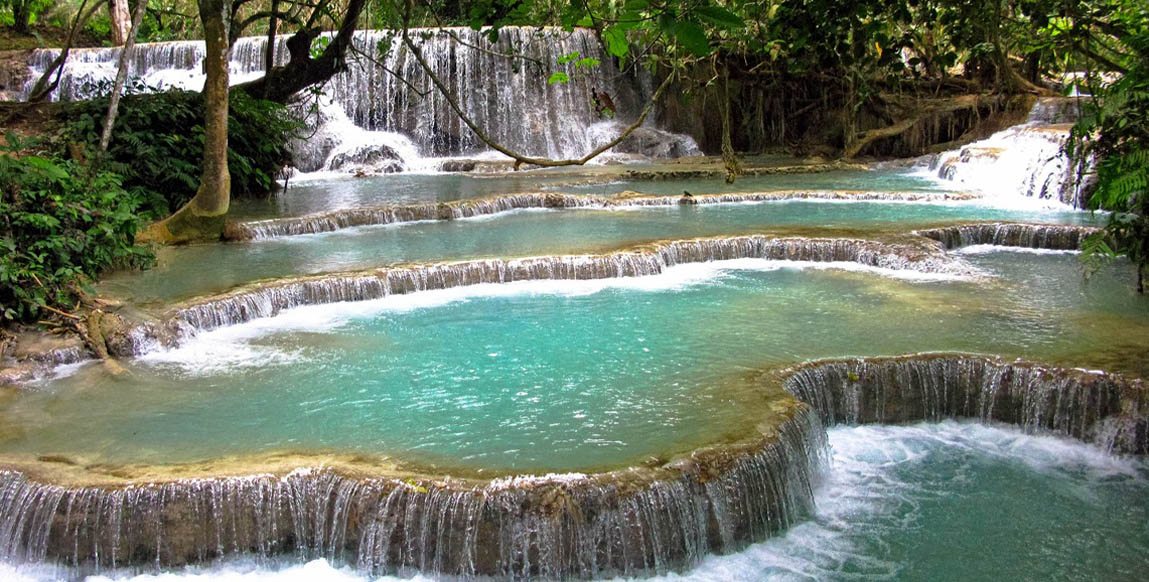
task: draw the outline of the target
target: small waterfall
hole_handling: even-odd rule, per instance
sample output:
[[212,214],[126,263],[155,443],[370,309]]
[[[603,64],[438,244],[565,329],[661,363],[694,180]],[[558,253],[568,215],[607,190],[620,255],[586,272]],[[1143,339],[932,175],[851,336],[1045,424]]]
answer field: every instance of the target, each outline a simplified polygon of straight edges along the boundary
[[1052,432],[1099,445],[1112,453],[1149,454],[1149,403],[1143,382],[1105,373],[1045,367],[978,356],[948,355],[926,355],[810,363],[792,370],[783,383],[786,390],[816,409],[826,425],[934,421],[950,418],[969,418],[987,422],[1003,422],[1030,431]]
[[1064,100],[1040,100],[1033,109],[1027,123],[1005,129],[987,138],[959,149],[940,154],[931,160],[930,168],[939,178],[959,183],[997,197],[1025,197],[1056,202],[1081,209],[1091,186],[1088,179],[1079,179],[1077,166],[1064,154],[1062,149],[1069,134],[1069,127],[1063,124],[1049,125],[1046,120],[1059,120],[1074,114],[1072,105],[1066,105]]
[[429,169],[417,146],[409,137],[399,133],[384,131],[374,131],[361,128],[349,119],[341,106],[328,99],[322,99],[313,115],[308,113],[305,107],[295,106],[301,118],[306,119],[308,126],[303,135],[292,140],[289,145],[293,154],[294,165],[300,172],[311,172],[323,170],[360,174],[386,173]]
[[655,275],[674,265],[746,258],[792,261],[829,262],[851,262],[872,267],[954,275],[971,275],[972,269],[964,262],[928,245],[894,245],[867,240],[845,239],[779,238],[763,235],[744,236],[673,241],[645,245],[634,250],[601,255],[549,256],[514,259],[493,259],[384,268],[363,273],[311,277],[252,285],[223,295],[208,298],[171,310],[159,324],[144,323],[109,338],[109,346],[119,356],[132,356],[165,345],[174,345],[198,332],[272,316],[298,306],[377,299],[392,295],[481,284],[539,280],[582,280]]
[[73,345],[40,352],[35,352],[25,357],[17,356],[12,363],[5,361],[0,361],[0,387],[30,382],[48,375],[59,366],[77,363],[90,359],[91,355],[86,347],[82,345]]
[[331,470],[298,470],[281,477],[263,475],[241,478],[185,480],[153,484],[68,488],[36,482],[17,472],[0,472],[0,558],[15,562],[59,562],[90,570],[129,566],[169,567],[209,561],[232,555],[295,554],[305,559],[324,558],[375,574],[420,573],[445,576],[560,579],[663,574],[693,565],[710,553],[729,553],[786,528],[812,511],[812,480],[826,460],[825,432],[808,406],[792,401],[791,414],[770,432],[741,444],[704,449],[658,469],[636,467],[612,473],[568,478],[505,479],[470,485],[458,480],[355,479]]
[[[498,41],[490,44],[484,31],[461,28],[412,30],[412,36],[434,73],[450,88],[464,112],[498,142],[524,154],[557,158],[581,157],[603,141],[603,122],[615,129],[620,124],[602,121],[591,102],[591,88],[609,93],[617,107],[619,120],[633,120],[652,91],[650,80],[644,73],[622,73],[591,31],[507,27],[500,29]],[[357,31],[346,70],[332,78],[323,89],[344,116],[360,130],[353,139],[398,133],[411,138],[424,156],[443,156],[475,153],[489,149],[462,122],[394,31]],[[133,74],[150,87],[200,90],[204,80],[202,65],[205,49],[202,41],[137,44],[133,59]],[[72,50],[53,99],[74,100],[94,96],[114,77],[120,48]],[[689,137],[657,131],[650,123],[617,151],[653,155],[694,155],[698,148]],[[266,37],[238,38],[231,54],[232,84],[253,80],[262,76]],[[321,139],[298,144],[302,167],[315,169],[315,159],[326,160],[334,145],[331,140]],[[32,83],[58,53],[58,49],[35,50],[30,62]],[[577,52],[580,58],[598,59],[599,65],[581,69],[573,63],[558,64],[558,59]],[[276,39],[278,65],[287,61],[286,35]],[[336,128],[320,129],[338,142],[348,136]],[[570,76],[566,83],[549,83],[549,76],[558,71]]]
[[690,197],[633,195],[608,197],[589,195],[572,195],[552,193],[524,193],[442,203],[373,206],[342,209],[296,217],[227,223],[224,235],[228,240],[257,240],[275,237],[322,233],[355,227],[427,220],[448,220],[491,215],[518,209],[545,208],[559,209],[590,208],[606,209],[619,208],[671,206],[686,204],[700,205],[795,200],[833,200],[874,201],[878,200],[921,201],[950,200],[964,197],[950,193],[840,191],[779,191],[754,193],[697,194]]
[[1044,97],[1038,99],[1030,112],[1026,121],[1026,125],[1037,126],[1043,126],[1075,123],[1080,115],[1081,106],[1079,98],[1051,97]]
[[1078,250],[1085,238],[1100,230],[1092,227],[1034,224],[1004,223],[993,223],[989,224],[973,224],[915,231],[915,234],[939,241],[947,250],[966,246],[983,244],[1053,250]]

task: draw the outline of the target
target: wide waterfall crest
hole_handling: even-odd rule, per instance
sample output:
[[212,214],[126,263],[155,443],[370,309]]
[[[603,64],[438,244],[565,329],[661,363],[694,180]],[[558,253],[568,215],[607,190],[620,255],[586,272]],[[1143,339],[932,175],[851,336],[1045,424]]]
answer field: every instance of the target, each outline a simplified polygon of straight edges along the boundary
[[977,356],[940,354],[930,355],[815,362],[792,369],[783,382],[786,390],[815,409],[826,425],[879,423],[934,422],[951,418],[968,418],[987,423],[1002,422],[1033,432],[1054,433],[1097,445],[1110,452],[1124,454],[1146,454],[1149,450],[1149,418],[1143,381],[1104,373],[1054,368]]
[[17,562],[58,561],[86,568],[112,568],[136,565],[177,566],[245,554],[261,556],[287,554],[353,564],[362,572],[478,577],[563,579],[662,574],[696,564],[711,553],[733,552],[789,527],[812,512],[812,483],[826,461],[826,437],[818,418],[808,407],[792,401],[793,410],[770,434],[721,450],[703,450],[665,467],[598,474],[586,479],[523,479],[514,487],[501,480],[490,485],[444,480],[357,479],[329,470],[296,470],[287,474],[215,479],[183,479],[145,485],[110,487],[64,487],[40,483],[18,472],[0,471],[0,558]]

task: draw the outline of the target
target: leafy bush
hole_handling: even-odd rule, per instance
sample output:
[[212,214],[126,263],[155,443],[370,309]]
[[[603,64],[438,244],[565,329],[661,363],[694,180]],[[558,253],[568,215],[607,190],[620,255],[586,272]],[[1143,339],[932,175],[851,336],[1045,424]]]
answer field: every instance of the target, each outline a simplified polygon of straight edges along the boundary
[[1128,257],[1136,266],[1138,292],[1144,292],[1144,279],[1149,266],[1149,29],[1143,29],[1122,39],[1125,69],[1118,79],[1107,85],[1093,75],[1088,79],[1093,97],[1084,101],[1083,114],[1075,126],[1067,146],[1068,152],[1080,160],[1096,157],[1097,188],[1088,201],[1090,208],[1113,211],[1106,228],[1083,243],[1083,260],[1092,266],[1120,255]]
[[134,237],[140,224],[137,212],[141,200],[121,187],[119,175],[105,171],[90,174],[77,161],[20,154],[30,146],[9,133],[0,149],[0,321],[13,320],[28,321],[41,317],[45,306],[65,310],[74,307],[80,289],[103,270],[121,266],[141,266],[151,262],[151,250],[134,244]]
[[[175,211],[194,196],[200,180],[204,137],[202,96],[195,92],[173,90],[159,93],[126,95],[121,101],[104,167],[123,175],[123,186],[139,195],[144,201],[141,211],[145,218],[159,219]],[[229,167],[233,197],[265,195],[274,189],[277,174],[290,159],[287,142],[301,126],[283,106],[272,102],[253,99],[241,91],[232,91],[229,124]],[[63,113],[64,125],[63,139],[68,142],[87,142],[93,152],[98,143],[107,107],[107,98],[96,99],[70,104]]]

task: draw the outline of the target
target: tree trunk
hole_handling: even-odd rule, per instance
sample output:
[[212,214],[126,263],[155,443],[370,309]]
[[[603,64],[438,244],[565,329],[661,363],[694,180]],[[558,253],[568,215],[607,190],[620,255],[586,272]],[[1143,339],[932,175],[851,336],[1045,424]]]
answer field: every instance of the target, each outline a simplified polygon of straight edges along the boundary
[[[129,11],[127,0],[111,0],[109,5],[110,27],[113,46],[121,46],[127,43],[132,23]],[[139,2],[144,3],[148,0],[137,0]]]
[[270,89],[275,61],[276,39],[278,24],[279,0],[272,0],[271,9],[271,14],[269,18],[265,58],[265,84],[260,98],[264,99],[268,98],[267,91]]
[[109,104],[99,146],[101,161],[103,155],[107,150],[111,137],[112,130],[118,111],[118,106],[127,75],[131,65],[131,59],[136,37],[145,12],[147,4],[147,0],[139,0],[135,10],[129,35],[119,56],[117,75],[114,84],[112,92],[109,98]]
[[13,16],[13,27],[15,31],[21,34],[28,34],[30,17],[29,4],[31,0],[14,0],[11,5]]
[[203,91],[205,114],[204,155],[201,181],[196,194],[185,206],[168,218],[152,225],[138,235],[136,239],[143,242],[180,243],[220,239],[225,222],[230,200],[230,178],[227,159],[227,140],[229,105],[229,43],[230,5],[224,0],[198,0],[206,46],[206,80]]

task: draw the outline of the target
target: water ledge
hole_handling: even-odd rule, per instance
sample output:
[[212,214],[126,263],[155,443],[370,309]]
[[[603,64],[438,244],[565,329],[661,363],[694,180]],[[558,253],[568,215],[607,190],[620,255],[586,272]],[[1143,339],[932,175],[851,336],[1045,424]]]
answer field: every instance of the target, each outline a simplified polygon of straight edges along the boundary
[[[0,460],[0,558],[15,562],[62,562],[88,569],[151,565],[162,569],[239,554],[269,555],[288,553],[307,559],[322,557],[374,573],[425,573],[445,576],[555,579],[648,575],[683,570],[710,554],[731,552],[783,530],[810,514],[813,485],[827,456],[823,424],[932,421],[956,417],[1011,424],[1033,432],[1050,432],[1093,443],[1115,453],[1149,453],[1149,411],[1144,381],[1096,371],[1045,367],[1032,363],[965,354],[926,354],[891,357],[816,361],[760,375],[763,394],[773,394],[770,415],[743,440],[699,449],[663,462],[602,473],[491,478],[434,476],[411,467],[374,465],[355,459],[280,458],[260,465],[238,464],[230,477],[196,473],[204,467],[80,467],[60,458]],[[777,395],[779,386],[795,396]]]
[[612,196],[578,195],[551,193],[522,193],[440,203],[370,206],[336,210],[294,217],[227,223],[224,234],[225,239],[237,241],[258,240],[276,237],[315,234],[371,225],[381,225],[433,220],[453,220],[504,213],[519,209],[609,209],[664,206],[718,204],[797,200],[890,201],[922,202],[968,200],[978,197],[972,194],[924,192],[889,192],[820,190],[816,191],[783,191],[748,193],[702,194],[676,196],[656,196],[626,192]]

